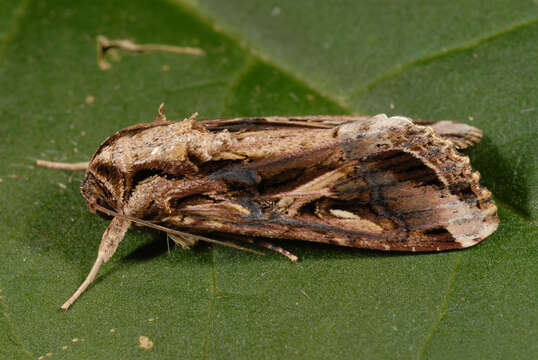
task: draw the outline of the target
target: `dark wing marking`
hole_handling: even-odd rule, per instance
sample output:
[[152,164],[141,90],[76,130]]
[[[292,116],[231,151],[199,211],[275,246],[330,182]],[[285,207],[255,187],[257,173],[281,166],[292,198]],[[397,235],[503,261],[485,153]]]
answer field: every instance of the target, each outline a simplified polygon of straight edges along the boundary
[[[452,143],[434,136],[432,129],[414,125],[405,120],[381,118],[387,125],[376,126],[362,122],[348,123],[338,129],[332,146],[295,154],[290,154],[224,167],[212,181],[220,181],[231,186],[223,192],[204,193],[194,201],[178,204],[177,212],[166,220],[169,225],[201,231],[232,233],[242,235],[304,240],[373,249],[407,251],[436,251],[466,247],[476,244],[494,231],[497,226],[496,208],[489,192],[479,186],[479,175],[471,170],[468,159],[455,151]],[[246,173],[250,181],[237,181],[246,177]],[[356,131],[355,127],[361,127],[361,132]]]

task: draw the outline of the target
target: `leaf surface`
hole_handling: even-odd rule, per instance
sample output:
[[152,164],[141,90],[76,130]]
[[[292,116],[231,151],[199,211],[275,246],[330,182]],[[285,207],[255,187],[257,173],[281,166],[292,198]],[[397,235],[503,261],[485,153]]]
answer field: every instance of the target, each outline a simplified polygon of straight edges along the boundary
[[[534,1],[445,2],[313,1],[280,2],[193,0],[162,2],[112,1],[96,5],[88,2],[12,0],[0,5],[0,229],[3,260],[0,264],[0,326],[1,356],[7,358],[37,358],[51,352],[50,358],[369,358],[531,358],[537,351],[536,261],[537,171],[536,148],[538,12]],[[94,260],[106,221],[89,213],[78,190],[83,174],[34,168],[35,159],[86,161],[104,138],[123,127],[153,120],[159,103],[166,102],[168,119],[182,119],[197,111],[203,117],[339,113],[406,115],[432,120],[455,119],[483,128],[486,139],[470,152],[471,161],[497,200],[501,221],[500,230],[478,246],[462,251],[434,254],[395,254],[287,241],[275,242],[301,257],[294,266],[278,255],[257,256],[227,248],[209,247],[188,251],[173,248],[168,254],[166,240],[157,234],[132,229],[91,287],[66,314],[58,308],[84,278]],[[203,47],[207,54],[202,57],[162,53],[131,55],[123,53],[106,73],[95,64],[95,37],[100,34],[143,42]],[[142,334],[156,343],[152,350],[142,350],[137,343]]]

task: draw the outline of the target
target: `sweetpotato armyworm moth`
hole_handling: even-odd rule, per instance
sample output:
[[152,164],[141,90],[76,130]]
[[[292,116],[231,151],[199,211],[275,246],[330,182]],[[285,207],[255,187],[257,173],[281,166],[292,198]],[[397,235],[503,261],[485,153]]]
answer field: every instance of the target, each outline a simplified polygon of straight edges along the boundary
[[316,116],[239,118],[196,121],[192,118],[177,122],[167,122],[161,107],[155,121],[126,128],[112,135],[101,144],[89,162],[81,190],[90,211],[112,219],[102,237],[96,261],[87,278],[62,308],[66,310],[94,279],[101,264],[109,260],[132,223],[168,232],[169,237],[186,248],[201,240],[238,246],[212,239],[223,233],[279,252],[295,261],[294,255],[265,241],[268,237],[310,241],[353,247],[393,251],[428,252],[465,248],[476,244],[495,231],[499,222],[490,192],[479,184],[479,174],[471,169],[469,159],[458,152],[481,140],[481,131],[468,125],[449,121],[429,123],[403,117]]

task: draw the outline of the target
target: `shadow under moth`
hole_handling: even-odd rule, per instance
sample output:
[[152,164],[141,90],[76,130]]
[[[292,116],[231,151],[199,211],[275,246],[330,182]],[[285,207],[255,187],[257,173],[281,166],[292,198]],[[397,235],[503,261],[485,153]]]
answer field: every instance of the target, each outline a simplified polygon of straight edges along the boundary
[[[178,122],[167,121],[160,107],[155,121],[126,128],[113,134],[100,145],[88,164],[81,190],[90,211],[111,219],[100,243],[97,258],[88,276],[62,308],[66,311],[94,279],[101,265],[113,255],[129,227],[133,224],[165,231],[172,240],[184,247],[190,247],[200,240],[246,249],[233,242],[213,240],[222,235],[230,235],[236,240],[260,245],[280,253],[295,261],[297,256],[267,242],[268,238],[277,238],[310,241],[344,246],[391,251],[430,252],[465,248],[476,244],[495,231],[499,222],[490,192],[479,184],[480,175],[470,167],[469,158],[458,152],[480,141],[483,132],[473,127],[453,121],[427,122],[396,116],[379,115],[372,117],[348,116],[317,116],[237,118],[195,121],[194,117]],[[72,169],[78,167],[40,161],[45,166]]]

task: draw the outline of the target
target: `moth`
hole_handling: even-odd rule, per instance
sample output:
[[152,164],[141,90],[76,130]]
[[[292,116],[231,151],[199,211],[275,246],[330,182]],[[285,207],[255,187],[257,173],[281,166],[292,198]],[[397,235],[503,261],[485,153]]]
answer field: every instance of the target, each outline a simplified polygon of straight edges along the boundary
[[471,169],[469,158],[458,152],[480,141],[483,133],[474,127],[453,121],[425,122],[398,116],[316,116],[235,118],[195,121],[194,117],[177,122],[167,121],[161,106],[155,121],[128,127],[108,137],[99,147],[88,164],[81,191],[90,211],[111,219],[102,237],[96,261],[86,279],[61,309],[67,310],[94,279],[101,265],[113,255],[128,229],[134,224],[165,231],[171,239],[184,247],[190,247],[198,241],[207,241],[242,248],[234,243],[214,239],[227,235],[277,251],[295,261],[297,256],[266,241],[272,237],[388,251],[431,252],[464,248],[477,244],[495,231],[498,225],[497,209],[488,190],[481,186],[479,173]]

